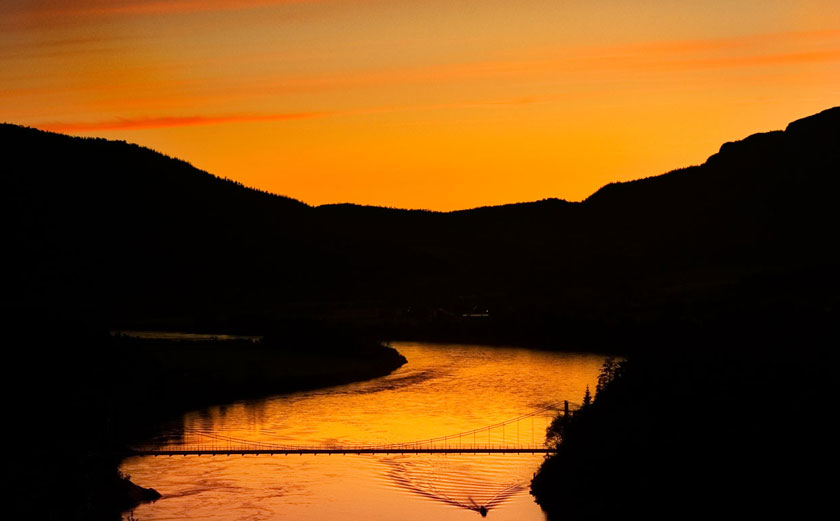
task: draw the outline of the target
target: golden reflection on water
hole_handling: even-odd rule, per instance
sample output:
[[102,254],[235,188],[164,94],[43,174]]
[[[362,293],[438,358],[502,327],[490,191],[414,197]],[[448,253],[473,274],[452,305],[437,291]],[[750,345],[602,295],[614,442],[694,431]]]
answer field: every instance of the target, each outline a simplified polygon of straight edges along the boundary
[[[483,505],[494,519],[544,519],[541,512],[527,492],[529,481],[543,456],[511,455],[248,456],[130,458],[122,467],[139,484],[156,488],[165,496],[156,503],[139,506],[134,516],[142,520],[175,519],[366,519],[478,519],[477,509]],[[593,387],[604,356],[545,352],[524,349],[412,343],[394,343],[409,362],[389,376],[370,381],[196,411],[184,416],[184,438],[171,433],[170,444],[201,442],[204,432],[262,442],[303,445],[400,443],[448,435],[498,423],[564,399],[579,403],[587,385]],[[461,439],[460,444],[543,444],[547,414],[477,435],[481,439]]]

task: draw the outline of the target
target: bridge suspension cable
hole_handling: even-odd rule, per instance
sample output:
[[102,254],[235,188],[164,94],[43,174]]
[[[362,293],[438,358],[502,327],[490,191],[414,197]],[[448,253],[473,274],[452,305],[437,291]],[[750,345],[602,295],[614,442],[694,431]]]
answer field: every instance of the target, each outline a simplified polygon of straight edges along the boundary
[[[563,401],[551,403],[531,412],[500,422],[474,429],[452,434],[406,442],[369,444],[358,443],[340,444],[315,444],[311,445],[291,444],[250,440],[202,430],[193,430],[188,433],[213,441],[211,443],[169,444],[137,448],[132,451],[137,454],[169,455],[174,454],[274,453],[328,453],[359,452],[374,453],[397,452],[456,452],[460,451],[471,452],[515,452],[519,450],[530,452],[547,452],[542,443],[537,446],[532,438],[532,444],[520,444],[519,433],[519,424],[524,420],[546,414],[550,411],[562,411],[578,409],[581,405]],[[517,439],[515,444],[506,444],[505,426],[517,424]],[[502,444],[492,444],[490,433],[497,429],[502,430]],[[478,434],[488,433],[488,440],[486,444],[478,444]],[[452,447],[447,443],[458,439],[458,444]],[[473,443],[462,443],[471,437]],[[532,420],[532,437],[534,433]]]

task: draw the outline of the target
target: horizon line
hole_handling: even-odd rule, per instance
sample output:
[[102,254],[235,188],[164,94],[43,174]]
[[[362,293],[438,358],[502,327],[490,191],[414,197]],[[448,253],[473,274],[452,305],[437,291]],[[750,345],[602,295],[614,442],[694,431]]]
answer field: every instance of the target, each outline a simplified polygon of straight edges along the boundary
[[[676,167],[668,171],[623,181],[619,180],[609,182],[601,186],[584,198],[579,200],[571,200],[560,197],[550,196],[538,199],[483,205],[472,207],[447,210],[436,210],[428,208],[409,208],[375,204],[357,203],[346,201],[331,202],[319,204],[311,204],[295,197],[255,187],[227,177],[223,177],[197,167],[189,161],[146,146],[139,143],[93,136],[81,136],[29,125],[3,121],[0,126],[6,125],[35,131],[78,139],[102,139],[109,142],[122,143],[137,146],[168,158],[183,162],[197,170],[212,177],[234,183],[244,188],[272,196],[292,200],[312,209],[323,208],[333,206],[353,206],[361,208],[382,209],[386,210],[448,214],[463,212],[553,201],[571,205],[582,204],[608,186],[636,182],[665,175],[683,169],[701,165],[706,163]],[[322,116],[326,113],[286,113],[288,114],[264,116],[259,118],[277,120],[302,119]],[[735,141],[740,141],[754,135],[781,130],[785,131],[792,123],[818,115],[831,110],[840,109],[838,105],[796,119],[788,123],[784,129],[767,130],[754,133]],[[190,121],[183,123],[190,126]]]

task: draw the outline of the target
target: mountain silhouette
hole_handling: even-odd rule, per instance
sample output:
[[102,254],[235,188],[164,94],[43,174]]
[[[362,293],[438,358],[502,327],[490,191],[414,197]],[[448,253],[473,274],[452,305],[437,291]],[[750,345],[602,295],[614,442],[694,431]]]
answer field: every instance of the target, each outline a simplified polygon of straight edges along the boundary
[[[627,242],[631,247],[622,259],[637,255],[640,260],[669,259],[658,267],[664,280],[649,277],[637,287],[636,312],[623,315],[647,326],[615,328],[614,343],[602,345],[631,353],[625,361],[604,363],[593,401],[569,418],[559,417],[550,428],[552,439],[560,442],[557,453],[546,459],[532,481],[531,492],[549,520],[636,518],[657,519],[761,518],[813,518],[830,507],[832,481],[825,478],[833,445],[830,411],[836,407],[834,365],[839,310],[836,195],[840,138],[840,111],[833,109],[790,124],[785,131],[757,134],[737,143],[727,143],[703,165],[644,180],[606,187],[587,201],[608,213],[633,213],[632,223],[618,223],[609,243]],[[599,308],[609,318],[609,306]]]
[[803,275],[831,278],[838,261],[836,196],[840,163],[840,106],[791,123],[785,130],[758,134],[724,145],[703,164],[631,182],[609,184],[578,204],[555,199],[444,213],[341,204],[312,207],[290,198],[265,193],[203,172],[180,160],[125,142],[66,136],[8,124],[0,126],[5,166],[0,174],[3,234],[10,270],[1,305],[5,308],[64,310],[104,315],[114,320],[229,320],[233,317],[268,317],[310,313],[339,315],[365,308],[367,319],[382,327],[406,328],[439,320],[439,308],[453,312],[477,306],[491,309],[495,328],[543,330],[578,319],[600,320],[608,309],[611,316],[673,312],[672,304],[773,279],[785,284]]

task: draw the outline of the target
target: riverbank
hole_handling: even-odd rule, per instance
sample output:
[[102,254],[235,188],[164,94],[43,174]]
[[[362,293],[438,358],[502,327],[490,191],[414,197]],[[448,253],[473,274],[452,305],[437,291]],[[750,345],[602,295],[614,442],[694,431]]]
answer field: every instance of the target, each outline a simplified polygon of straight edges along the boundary
[[[10,402],[8,412],[22,431],[20,444],[35,450],[22,450],[9,455],[9,469],[14,481],[11,511],[22,516],[64,520],[87,519],[116,520],[138,500],[152,497],[134,486],[117,471],[123,447],[155,435],[162,424],[179,418],[184,412],[215,404],[382,377],[406,362],[395,349],[326,328],[314,329],[308,326],[285,332],[270,333],[260,344],[245,340],[229,342],[158,341],[108,335],[107,329],[63,321],[38,322],[27,316],[5,323],[9,342],[8,371],[15,372],[15,386],[6,389]],[[145,487],[154,487],[154,483],[139,483]]]
[[701,335],[676,339],[648,338],[645,352],[637,352],[615,372],[605,376],[592,404],[578,413],[566,424],[558,423],[555,435],[563,440],[555,456],[548,457],[532,480],[531,492],[550,520],[605,519],[635,517],[650,519],[741,517],[746,518],[807,518],[818,512],[830,496],[827,482],[821,478],[831,446],[828,411],[832,410],[833,369],[826,363],[837,339],[831,321],[790,321],[778,316],[762,324],[741,324],[740,328],[710,329]]
[[[545,520],[539,508],[527,493],[527,484],[542,460],[542,455],[516,454],[447,454],[295,456],[147,457],[129,458],[120,468],[141,483],[154,483],[165,496],[164,500],[139,506],[133,514],[143,521],[179,519],[185,517],[213,521],[237,519],[289,519],[299,521],[337,521],[347,519],[425,521],[451,521],[479,519],[478,508],[488,507],[488,519]],[[244,402],[185,415],[181,422],[189,443],[214,443],[200,434],[240,437],[256,442],[298,445],[401,443],[450,435],[500,423],[566,397],[581,396],[587,384],[593,385],[604,356],[491,346],[407,342],[392,344],[410,361],[391,375],[361,383]],[[439,446],[476,443],[540,445],[548,417],[537,415],[500,427]]]

